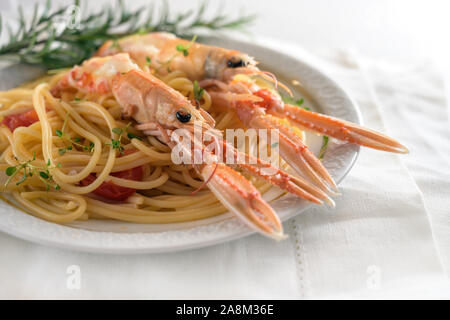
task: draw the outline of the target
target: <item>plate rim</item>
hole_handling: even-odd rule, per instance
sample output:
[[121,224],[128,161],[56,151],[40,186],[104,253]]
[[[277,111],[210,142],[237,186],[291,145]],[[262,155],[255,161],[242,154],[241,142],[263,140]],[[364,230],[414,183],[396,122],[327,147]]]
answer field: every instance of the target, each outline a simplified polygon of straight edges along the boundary
[[[173,252],[196,249],[236,240],[257,233],[249,228],[238,227],[233,234],[228,234],[207,240],[201,239],[197,242],[193,242],[188,244],[178,243],[167,246],[153,247],[149,246],[125,247],[111,247],[102,243],[91,244],[72,242],[65,242],[54,237],[50,238],[43,236],[43,233],[30,232],[30,230],[12,227],[5,223],[0,218],[0,231],[10,235],[14,237],[40,244],[57,248],[82,252],[110,254],[135,254]],[[308,68],[317,77],[328,82],[332,88],[346,99],[346,105],[354,114],[355,119],[358,124],[362,124],[362,118],[360,110],[357,104],[339,84],[332,78],[315,65],[305,61],[302,57],[294,56],[290,51],[282,52],[275,50],[271,45],[263,44],[258,41],[243,40],[242,38],[232,37],[206,36],[201,39],[211,42],[230,41],[235,44],[254,47],[257,50],[263,50],[273,55],[280,55],[294,60],[305,68]],[[83,229],[79,229],[46,221],[24,213],[22,214],[40,221],[45,224],[50,224],[54,229],[63,228],[69,228],[81,234],[90,233],[100,233],[104,235],[110,234],[122,237],[138,237],[138,235],[155,234],[155,232],[151,233],[121,233],[98,231],[94,231]],[[345,168],[336,182],[339,183],[344,179],[353,167],[357,160],[360,152],[359,146],[355,146],[351,151],[349,162],[345,166]],[[312,206],[309,205],[303,209],[288,215],[282,218],[284,222],[298,215]],[[221,223],[238,219],[234,218],[214,223],[220,228]],[[185,230],[173,230],[168,232],[179,232]],[[194,227],[201,228],[206,226]],[[159,232],[162,234],[166,232]]]

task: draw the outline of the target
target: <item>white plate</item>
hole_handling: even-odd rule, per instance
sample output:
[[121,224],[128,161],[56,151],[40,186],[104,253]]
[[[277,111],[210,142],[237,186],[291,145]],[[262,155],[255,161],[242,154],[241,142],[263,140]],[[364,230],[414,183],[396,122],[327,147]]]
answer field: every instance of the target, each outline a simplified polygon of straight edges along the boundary
[[[157,225],[147,225],[113,221],[96,221],[78,222],[67,225],[59,225],[36,218],[0,201],[0,230],[17,237],[42,244],[65,248],[91,252],[128,254],[133,253],[151,253],[183,250],[207,246],[243,237],[253,233],[229,213],[212,218],[193,222]],[[299,91],[297,87],[293,87],[296,96],[303,96],[308,106],[323,113],[331,115],[357,123],[362,122],[357,107],[343,90],[329,78],[311,66],[292,56],[253,43],[231,39],[208,37],[201,41],[221,46],[240,50],[256,57],[261,63],[261,69],[270,71],[277,75],[280,80],[289,85],[293,79],[301,81],[303,88]],[[331,140],[323,160],[325,165],[336,181],[340,182],[352,167],[359,151],[358,146]],[[26,80],[31,80],[39,74],[40,70],[22,65],[17,65],[0,70],[0,89],[11,88]],[[271,203],[283,221],[288,219],[306,210],[312,204],[291,195],[286,195]],[[319,150],[322,141],[313,135],[309,135],[306,140],[312,149]]]

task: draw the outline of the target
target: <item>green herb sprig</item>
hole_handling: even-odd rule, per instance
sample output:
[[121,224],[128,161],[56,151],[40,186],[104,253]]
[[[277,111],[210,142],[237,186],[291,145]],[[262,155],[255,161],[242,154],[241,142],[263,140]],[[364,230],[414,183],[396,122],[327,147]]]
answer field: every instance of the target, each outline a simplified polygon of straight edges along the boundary
[[67,123],[68,119],[68,115],[67,113],[62,127],[60,131],[58,128],[55,132],[58,137],[62,140],[64,144],[68,143],[68,145],[63,148],[59,148],[57,152],[61,155],[63,155],[68,151],[73,150],[73,145],[77,146],[82,149],[91,152],[93,152],[95,144],[91,141],[89,145],[84,145],[80,143],[81,139],[80,137],[75,137],[73,140],[66,132],[65,134],[65,130]]
[[20,173],[24,175],[16,183],[17,186],[23,183],[29,178],[35,176],[39,178],[46,186],[46,190],[48,191],[52,188],[56,190],[60,190],[60,186],[54,182],[53,177],[50,172],[51,169],[58,168],[62,166],[59,162],[56,166],[52,166],[49,159],[45,166],[36,166],[30,163],[36,160],[35,153],[32,159],[20,164],[6,168],[5,172],[8,178],[3,186],[7,186],[12,180],[16,176]]
[[193,83],[193,92],[195,101],[197,106],[199,106],[199,104],[202,98],[203,98],[204,92],[204,88],[201,88],[198,83],[196,79]]
[[[205,17],[207,6],[205,2],[196,9],[172,15],[166,0],[158,10],[154,10],[154,5],[130,10],[126,7],[124,1],[119,0],[114,4],[109,4],[97,12],[81,14],[79,21],[76,26],[66,23],[60,24],[68,19],[68,12],[71,6],[66,6],[54,9],[50,0],[42,7],[36,3],[31,18],[26,20],[22,7],[19,6],[18,28],[14,31],[7,23],[6,27],[9,37],[7,43],[0,47],[0,59],[12,59],[35,65],[41,65],[49,69],[55,69],[73,66],[88,58],[107,40],[115,40],[126,35],[159,31],[171,32],[181,37],[189,38],[196,34],[207,31],[216,31],[233,29],[241,30],[254,20],[255,16],[241,16],[233,19],[219,12],[211,18]],[[0,16],[0,35],[3,23]],[[75,0],[74,4],[79,7],[80,1]],[[184,55],[185,50],[181,50]]]
[[284,103],[294,105],[300,107],[308,111],[312,110],[308,107],[304,106],[304,99],[302,98],[299,99],[295,99],[289,96],[281,96]]
[[[160,65],[156,70],[158,73],[161,69],[165,68],[169,74],[171,72],[170,65],[173,60],[181,53],[182,54],[186,57],[189,55],[189,49],[196,40],[197,36],[198,35],[194,35],[192,39],[189,43],[185,45],[179,44],[175,47],[177,52],[168,59],[165,61],[157,61]],[[148,57],[146,57],[146,62],[148,66],[151,66],[151,59]]]
[[327,136],[323,136],[322,139],[322,145],[319,154],[318,159],[323,159],[324,156],[328,145],[329,139],[329,137]]
[[124,148],[122,145],[121,140],[125,132],[129,140],[136,138],[134,139],[142,140],[142,138],[129,131],[129,128],[131,124],[131,122],[124,127],[122,128],[114,128],[113,127],[112,132],[118,135],[118,139],[111,139],[111,143],[107,143],[106,145],[110,145],[113,149],[117,149],[121,154],[124,154]]
[[186,58],[189,54],[189,48],[193,45],[197,38],[197,35],[194,35],[192,39],[187,45],[179,44],[176,46],[176,50],[179,52],[181,52]]

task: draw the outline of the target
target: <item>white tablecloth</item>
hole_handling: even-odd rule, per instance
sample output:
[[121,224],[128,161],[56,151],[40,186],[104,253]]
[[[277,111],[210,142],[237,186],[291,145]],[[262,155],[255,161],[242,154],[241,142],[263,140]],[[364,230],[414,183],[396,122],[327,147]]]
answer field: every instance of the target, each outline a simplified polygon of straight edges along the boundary
[[[355,166],[341,186],[342,196],[336,199],[336,209],[318,207],[284,223],[289,239],[282,242],[274,242],[258,235],[208,248],[178,253],[130,256],[121,256],[77,253],[33,244],[0,233],[0,298],[268,298],[341,298],[450,297],[445,271],[450,269],[450,167],[448,158],[450,154],[448,108],[440,70],[428,63],[400,65],[366,58],[354,52],[329,52],[320,58],[292,45],[281,44],[271,41],[272,45],[297,55],[319,67],[345,88],[360,106],[366,126],[389,133],[406,144],[411,150],[410,154],[401,156],[363,149]],[[80,290],[69,290],[67,268],[74,265],[79,266],[81,274]]]

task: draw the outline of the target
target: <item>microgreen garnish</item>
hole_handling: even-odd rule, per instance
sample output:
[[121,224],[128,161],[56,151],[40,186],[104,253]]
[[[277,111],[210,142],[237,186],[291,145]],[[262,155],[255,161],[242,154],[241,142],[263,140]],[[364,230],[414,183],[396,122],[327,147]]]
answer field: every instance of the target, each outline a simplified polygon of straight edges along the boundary
[[[57,129],[58,130],[55,130],[56,135],[60,138],[65,146],[64,148],[60,148],[59,147],[58,152],[60,155],[64,155],[67,151],[73,150],[74,145],[82,149],[87,151],[92,152],[94,147],[94,143],[92,142],[88,145],[84,145],[80,143],[81,139],[80,137],[76,137],[72,139],[69,135],[65,133],[65,129],[67,125],[68,118],[69,114],[66,114],[66,118],[65,119],[62,127],[61,130]],[[67,147],[66,143],[68,143]]]
[[329,140],[329,137],[327,136],[323,136],[322,146],[321,147],[318,158],[320,159],[324,159],[323,158],[325,154],[325,150],[326,151]]
[[271,144],[271,148],[274,148],[278,146],[279,144],[279,142],[274,142],[276,143]]
[[73,149],[73,146],[71,145],[67,146],[66,148],[62,148],[58,149],[58,151],[60,155],[63,155],[67,152],[65,151],[69,151]]
[[131,124],[131,122],[124,127],[122,128],[114,128],[113,127],[112,132],[118,135],[119,135],[118,139],[111,139],[111,143],[107,143],[107,145],[110,145],[113,149],[117,149],[121,154],[124,154],[124,148],[121,143],[121,141],[122,137],[125,133],[130,140],[135,138],[139,140],[142,140],[142,138],[138,136],[133,133],[128,131]]
[[176,58],[179,53],[182,53],[186,58],[189,54],[189,49],[196,40],[197,36],[198,35],[194,35],[192,39],[189,43],[185,45],[179,44],[175,47],[178,52],[173,55],[168,59],[165,61],[157,61],[160,65],[156,70],[156,72],[159,72],[162,68],[166,67],[166,69],[168,73],[172,72],[171,68],[170,67],[171,62]]
[[138,136],[133,133],[129,132],[127,132],[127,136],[130,140],[135,138],[136,139],[141,140],[142,142],[142,138]]
[[117,149],[121,154],[125,153],[123,151],[124,149],[122,145],[121,144],[121,140],[120,142],[121,136],[119,136],[119,139],[111,139],[111,144],[107,143],[107,145],[110,145],[113,149]]
[[87,146],[84,146],[83,148],[88,151],[92,153],[95,145],[93,142],[89,142],[91,143]]
[[123,129],[121,128],[114,128],[113,127],[112,132],[117,134],[119,135],[122,135],[123,131]]
[[52,169],[61,167],[61,164],[59,162],[56,166],[52,166],[49,159],[45,166],[36,166],[30,163],[36,160],[35,153],[32,159],[20,164],[6,168],[5,172],[8,178],[3,186],[7,186],[12,180],[16,176],[20,173],[24,174],[16,183],[16,185],[19,185],[26,181],[26,179],[34,175],[40,179],[46,186],[46,190],[48,191],[52,188],[56,190],[60,190],[60,186],[54,181],[50,171]]
[[193,92],[195,101],[198,106],[200,101],[203,97],[204,91],[204,88],[199,87],[199,85],[197,81],[195,80],[193,83]]
[[188,48],[187,48],[184,46],[180,44],[176,46],[176,50],[180,52],[182,52],[185,57],[188,56],[189,52],[188,54]]
[[193,44],[196,40],[197,39],[197,35],[194,35],[191,41],[186,45],[179,44],[176,46],[176,50],[179,52],[181,52],[186,58],[189,54],[189,49]]
[[147,56],[146,58],[146,62],[149,67],[151,64],[151,58]]
[[[113,127],[112,132],[119,135],[118,139],[111,139],[111,143],[107,143],[108,146],[109,144],[112,148],[113,149],[117,149],[122,155],[124,149],[122,145],[121,144],[121,139],[124,132],[124,128],[114,128]],[[125,127],[125,131],[126,129],[131,124],[126,124],[128,125]]]
[[310,108],[302,105],[304,104],[304,98],[297,99],[297,100],[289,96],[281,96],[284,103],[299,106],[297,107],[301,107],[304,109],[308,111],[310,111]]

